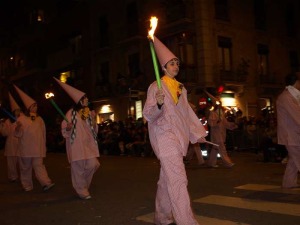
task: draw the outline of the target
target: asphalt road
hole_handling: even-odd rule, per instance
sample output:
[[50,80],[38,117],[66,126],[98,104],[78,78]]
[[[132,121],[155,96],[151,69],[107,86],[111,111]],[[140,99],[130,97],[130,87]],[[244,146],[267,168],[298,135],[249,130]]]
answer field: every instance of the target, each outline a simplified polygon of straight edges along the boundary
[[[1,149],[0,154],[0,225],[7,225],[91,225],[145,225],[150,224],[153,215],[156,186],[159,172],[159,163],[155,157],[101,156],[100,160],[101,166],[95,175],[91,188],[92,200],[82,200],[78,198],[72,188],[70,176],[70,168],[64,153],[48,153],[45,163],[50,177],[57,185],[48,192],[44,193],[35,179],[33,192],[24,192],[19,183],[8,183],[6,176],[6,167],[5,158]],[[231,156],[236,164],[232,169],[198,167],[195,160],[186,166],[189,182],[189,189],[195,214],[201,225],[229,225],[233,224],[270,225],[300,225],[300,189],[286,191],[280,188],[282,178],[285,166],[279,163],[263,163],[259,161],[259,156],[252,152],[232,152]]]

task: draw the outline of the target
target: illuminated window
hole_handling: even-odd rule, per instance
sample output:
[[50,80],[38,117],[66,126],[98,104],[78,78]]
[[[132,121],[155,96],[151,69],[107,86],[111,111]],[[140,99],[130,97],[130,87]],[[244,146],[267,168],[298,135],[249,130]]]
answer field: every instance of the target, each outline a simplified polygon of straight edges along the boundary
[[140,100],[135,102],[136,114],[136,119],[142,118],[143,117],[142,112],[142,101]]
[[260,110],[264,110],[270,108],[271,106],[271,102],[269,98],[259,98],[258,101],[258,103]]
[[112,112],[111,107],[110,105],[103,105],[101,108],[99,113],[102,114],[107,113],[111,113]]
[[41,9],[36,9],[38,10],[33,10],[30,14],[30,24],[43,23],[45,20],[44,11]]
[[97,114],[97,121],[98,125],[100,123],[106,122],[104,121],[110,120],[114,121],[114,115],[113,110],[111,106],[111,105],[106,104],[108,105],[102,105],[99,110]]
[[222,106],[234,107],[236,106],[236,102],[234,93],[232,92],[225,92],[221,94],[221,98]]
[[44,22],[44,11],[40,9],[38,10],[37,11],[37,18],[36,18],[38,22]]

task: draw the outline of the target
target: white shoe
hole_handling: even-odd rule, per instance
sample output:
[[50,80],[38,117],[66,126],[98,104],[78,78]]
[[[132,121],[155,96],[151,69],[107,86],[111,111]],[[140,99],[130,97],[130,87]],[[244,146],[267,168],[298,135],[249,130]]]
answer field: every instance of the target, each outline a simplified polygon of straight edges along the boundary
[[89,194],[88,196],[80,196],[80,198],[84,200],[88,200],[92,198]]
[[28,187],[23,189],[25,190],[23,191],[28,192],[33,190],[33,188],[32,187]]
[[208,167],[213,168],[218,168],[220,166],[216,164],[217,165],[207,165]]
[[55,185],[55,183],[52,183],[48,185],[43,187],[43,191],[47,191],[54,187]]
[[231,164],[224,166],[227,168],[231,168],[236,164],[232,163]]

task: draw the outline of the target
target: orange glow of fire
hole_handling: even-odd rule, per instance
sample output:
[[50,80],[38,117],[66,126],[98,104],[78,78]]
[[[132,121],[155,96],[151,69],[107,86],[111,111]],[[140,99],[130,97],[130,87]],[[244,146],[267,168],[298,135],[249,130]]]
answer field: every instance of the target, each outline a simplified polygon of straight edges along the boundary
[[150,28],[151,28],[148,32],[148,38],[152,39],[153,41],[154,39],[154,33],[156,29],[158,22],[158,21],[157,17],[151,17],[150,22]]

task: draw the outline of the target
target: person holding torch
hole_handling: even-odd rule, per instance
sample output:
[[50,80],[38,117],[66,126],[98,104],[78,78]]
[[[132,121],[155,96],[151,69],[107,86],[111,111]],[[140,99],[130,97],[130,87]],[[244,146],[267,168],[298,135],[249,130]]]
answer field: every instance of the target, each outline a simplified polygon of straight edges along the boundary
[[44,192],[54,187],[54,184],[49,177],[45,166],[43,160],[46,156],[46,127],[43,119],[38,115],[37,111],[38,109],[37,102],[30,97],[24,92],[15,85],[14,86],[16,90],[23,102],[26,108],[25,114],[21,114],[17,119],[15,130],[15,135],[19,140],[18,145],[18,149],[20,156],[20,178],[22,186],[25,191],[31,191],[33,188],[32,174],[32,170],[34,170],[35,175],[42,187]]
[[89,188],[94,174],[100,166],[98,159],[99,155],[97,136],[98,128],[95,122],[95,113],[91,112],[88,106],[88,99],[86,94],[69,85],[62,82],[55,78],[54,78],[57,82],[72,99],[75,103],[73,107],[66,114],[66,119],[61,122],[61,132],[66,141],[66,150],[69,162],[71,166],[71,178],[73,187],[80,198],[84,200],[91,199]]
[[19,153],[17,149],[18,145],[18,141],[19,141],[17,137],[15,137],[14,133],[16,125],[16,119],[22,114],[21,109],[14,99],[10,93],[8,93],[9,101],[10,101],[11,111],[14,114],[5,120],[0,122],[0,133],[4,136],[6,137],[4,152],[5,157],[6,155],[7,161],[7,166],[8,178],[10,182],[16,182],[19,178]]
[[156,53],[164,74],[161,80],[161,87],[157,81],[151,84],[148,89],[146,101],[143,110],[143,114],[148,123],[150,142],[155,153],[160,162],[160,175],[157,187],[154,222],[157,225],[166,225],[170,224],[185,225],[198,225],[192,211],[190,199],[187,187],[188,183],[183,157],[187,154],[189,143],[205,142],[206,131],[193,110],[190,106],[187,97],[187,91],[182,84],[175,79],[179,72],[180,61],[158,38],[154,37],[153,42]]
[[227,152],[225,143],[226,141],[226,130],[233,130],[237,128],[237,126],[235,123],[228,121],[226,117],[222,106],[222,102],[216,97],[212,95],[208,92],[205,93],[212,99],[213,105],[213,106],[209,114],[208,120],[208,124],[210,127],[210,138],[212,142],[217,143],[218,147],[214,146],[210,149],[209,156],[207,162],[206,162],[208,167],[210,167],[214,168],[218,167],[217,162],[217,154],[219,153],[221,157],[223,165],[226,168],[231,168],[235,165],[232,161]]

